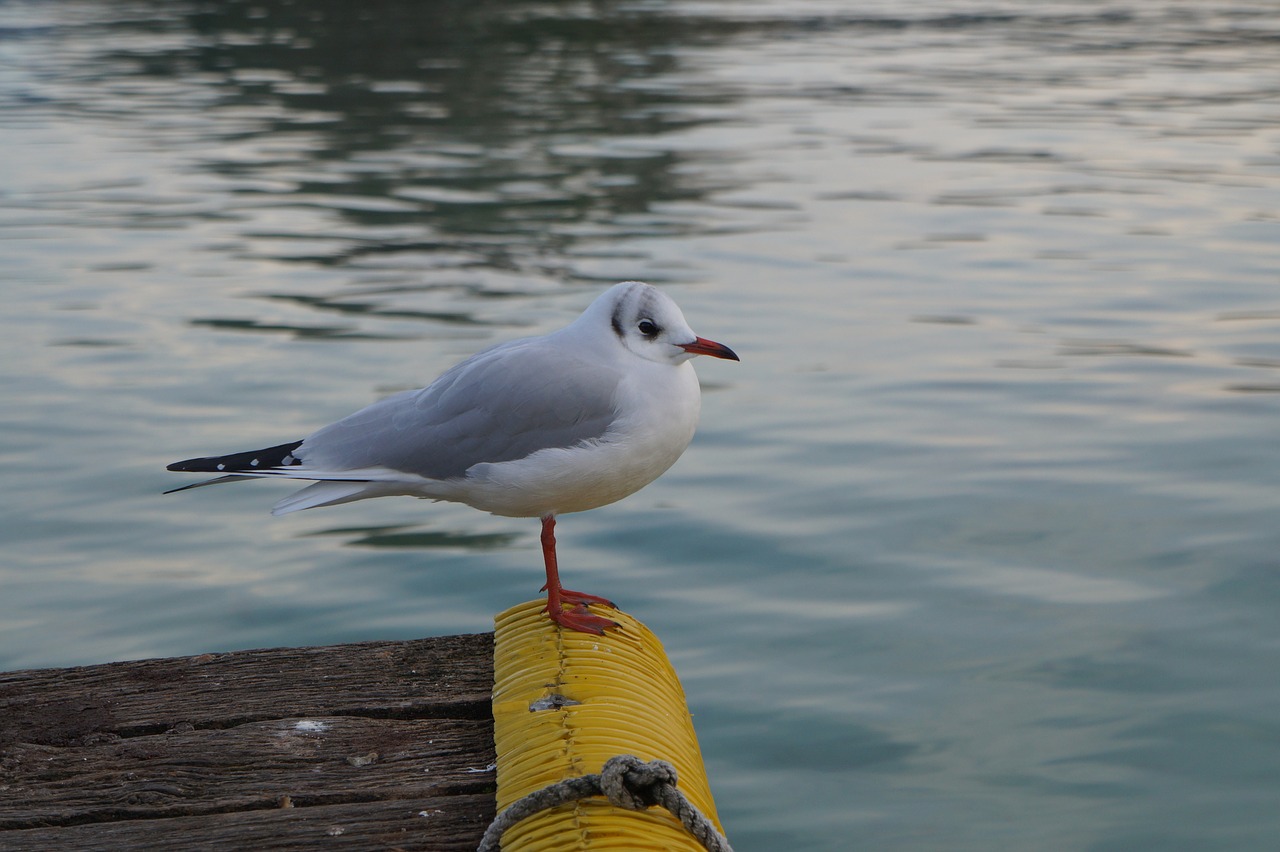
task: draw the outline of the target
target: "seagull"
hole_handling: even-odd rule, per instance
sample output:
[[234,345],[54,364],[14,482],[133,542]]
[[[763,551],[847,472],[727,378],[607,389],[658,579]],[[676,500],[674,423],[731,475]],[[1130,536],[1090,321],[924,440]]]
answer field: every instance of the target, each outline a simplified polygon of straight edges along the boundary
[[589,510],[618,501],[653,481],[672,466],[690,444],[700,413],[700,388],[690,360],[699,355],[739,361],[732,349],[694,334],[674,300],[651,285],[630,280],[614,286],[596,298],[578,319],[555,333],[501,343],[460,362],[425,388],[394,394],[298,440],[258,450],[170,463],[170,471],[216,473],[220,476],[166,492],[255,478],[315,480],[274,505],[273,515],[379,497],[401,495],[461,503],[499,516],[540,518],[548,617],[564,629],[599,634],[618,623],[590,612],[588,605],[615,606],[605,598],[563,588],[559,578],[554,530],[558,515]]

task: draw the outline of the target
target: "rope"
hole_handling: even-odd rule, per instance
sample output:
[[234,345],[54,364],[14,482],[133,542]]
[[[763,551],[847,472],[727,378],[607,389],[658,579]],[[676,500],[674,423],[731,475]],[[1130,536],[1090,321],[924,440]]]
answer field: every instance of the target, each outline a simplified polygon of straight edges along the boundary
[[703,814],[676,788],[677,776],[675,768],[665,761],[655,760],[647,763],[632,755],[620,755],[609,759],[603,766],[601,773],[577,777],[558,782],[521,798],[497,816],[485,832],[477,852],[499,852],[502,834],[509,828],[527,817],[548,809],[594,796],[603,795],[615,806],[630,810],[644,810],[654,805],[661,805],[678,818],[686,830],[701,843],[708,852],[733,852],[727,840]]

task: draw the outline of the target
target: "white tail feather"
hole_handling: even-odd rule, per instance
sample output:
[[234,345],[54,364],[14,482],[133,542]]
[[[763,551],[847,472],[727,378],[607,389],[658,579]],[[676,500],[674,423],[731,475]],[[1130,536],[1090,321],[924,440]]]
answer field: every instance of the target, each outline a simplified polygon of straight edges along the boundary
[[362,481],[320,481],[299,490],[280,501],[274,506],[271,513],[276,516],[315,507],[334,505],[377,495],[384,489],[376,484]]

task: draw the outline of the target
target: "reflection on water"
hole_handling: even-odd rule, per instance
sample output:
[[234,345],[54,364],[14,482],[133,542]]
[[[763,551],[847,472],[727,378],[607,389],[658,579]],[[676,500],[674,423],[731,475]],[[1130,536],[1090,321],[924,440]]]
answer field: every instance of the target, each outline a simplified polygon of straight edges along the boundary
[[0,669],[479,630],[542,583],[536,524],[411,500],[382,500],[273,520],[266,512],[283,492],[267,482],[161,498],[168,460],[298,438],[386,393],[420,385],[479,347],[564,325],[607,283],[639,277],[672,289],[695,327],[744,355],[732,372],[701,364],[705,421],[690,453],[660,482],[617,506],[563,519],[559,532],[565,581],[614,598],[660,633],[690,693],[720,812],[737,849],[1263,849],[1279,829],[1275,679],[1280,370],[1280,214],[1280,25],[1271,4],[1181,2],[798,2],[189,2],[48,0],[0,6],[0,264],[6,307],[0,314],[0,507]]
[[413,531],[410,525],[390,525],[378,527],[350,528],[346,527],[319,530],[308,534],[314,536],[335,536],[344,539],[346,544],[353,546],[384,548],[461,548],[471,550],[489,550],[510,547],[519,538],[511,534],[461,534],[449,531],[435,532]]
[[380,271],[478,267],[514,272],[560,266],[561,277],[596,277],[572,268],[564,257],[579,246],[629,236],[671,236],[698,230],[693,217],[657,213],[658,207],[696,201],[718,185],[706,153],[672,151],[654,143],[655,138],[711,121],[728,94],[714,88],[680,86],[671,78],[680,65],[674,49],[715,37],[713,21],[632,11],[623,3],[596,3],[585,9],[527,4],[455,3],[358,5],[324,2],[238,4],[193,13],[172,23],[189,34],[169,48],[117,52],[111,59],[132,69],[125,79],[161,85],[200,79],[214,119],[194,165],[226,180],[236,209],[254,219],[267,210],[319,211],[341,214],[318,233],[246,228],[254,244],[264,241],[267,257]]

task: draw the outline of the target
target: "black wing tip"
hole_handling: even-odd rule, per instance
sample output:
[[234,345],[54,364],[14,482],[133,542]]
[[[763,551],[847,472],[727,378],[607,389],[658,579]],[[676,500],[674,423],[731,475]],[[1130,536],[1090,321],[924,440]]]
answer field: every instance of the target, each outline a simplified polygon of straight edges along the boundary
[[169,494],[196,488],[227,482],[239,481],[254,478],[246,475],[231,474],[204,480],[162,492],[164,494]]
[[300,464],[299,460],[290,456],[304,441],[296,441],[259,450],[231,454],[223,456],[193,458],[172,463],[166,466],[167,471],[229,473]]

